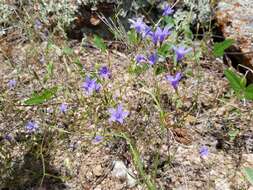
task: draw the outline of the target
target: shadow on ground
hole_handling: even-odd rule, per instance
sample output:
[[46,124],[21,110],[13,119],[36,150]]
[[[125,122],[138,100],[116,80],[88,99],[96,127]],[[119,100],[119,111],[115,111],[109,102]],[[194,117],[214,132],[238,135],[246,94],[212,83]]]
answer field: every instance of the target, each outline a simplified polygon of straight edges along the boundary
[[45,168],[47,174],[51,174],[49,175],[51,176],[45,175],[42,184],[41,183],[43,176],[43,166],[41,158],[35,151],[37,149],[33,148],[29,152],[25,154],[22,163],[19,162],[14,164],[13,169],[12,175],[10,179],[6,179],[2,190],[22,190],[37,189],[44,190],[48,189],[52,190],[59,189],[63,190],[66,189],[66,186],[61,178],[59,173],[54,167],[49,164],[50,157],[44,157]]

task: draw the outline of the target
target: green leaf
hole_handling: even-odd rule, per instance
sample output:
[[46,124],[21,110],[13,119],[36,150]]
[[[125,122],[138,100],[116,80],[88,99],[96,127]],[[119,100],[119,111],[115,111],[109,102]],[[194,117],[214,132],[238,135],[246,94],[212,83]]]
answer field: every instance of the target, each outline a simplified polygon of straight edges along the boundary
[[190,30],[190,25],[186,24],[188,25],[184,25],[183,28],[184,33],[187,38],[192,40],[193,38],[193,34],[191,28]]
[[82,66],[81,62],[79,58],[76,58],[73,62],[76,66],[77,64],[77,67],[81,70],[83,70],[83,64]]
[[105,44],[103,39],[96,35],[94,35],[93,42],[96,48],[100,49],[103,53],[104,52],[106,51],[106,44]]
[[237,129],[232,129],[234,130],[230,130],[228,133],[228,134],[230,141],[234,141],[236,137],[239,133],[240,131]]
[[234,91],[239,92],[240,90],[244,90],[245,88],[246,83],[243,81],[246,79],[242,78],[235,73],[231,70],[230,69],[226,69],[224,72],[224,73],[226,77],[229,81],[230,85],[233,89]]
[[245,176],[249,182],[253,185],[253,169],[248,167],[247,167],[242,170],[242,171]]
[[253,100],[253,84],[250,84],[245,90],[245,97],[246,99]]
[[137,33],[133,30],[129,30],[131,31],[127,31],[129,32],[127,33],[129,42],[135,45],[136,44],[138,44],[138,37]]
[[175,21],[174,21],[173,17],[169,16],[165,16],[164,19],[164,20],[166,24],[166,25],[173,26],[175,25]]
[[129,68],[129,72],[130,74],[134,74],[139,75],[143,73],[147,70],[148,70],[149,67],[148,64],[144,64],[140,65],[133,65]]
[[54,63],[50,62],[49,63],[47,66],[47,72],[49,76],[52,76],[53,72],[53,64]]
[[224,51],[231,46],[234,42],[234,40],[230,39],[226,39],[228,40],[224,40],[223,42],[216,43],[214,44],[213,55],[216,57],[220,57],[224,55]]
[[170,49],[172,48],[172,45],[167,43],[163,44],[158,50],[158,53],[160,56],[167,57],[168,54]]
[[51,76],[52,78],[53,72],[53,67],[54,69],[53,64],[54,63],[50,62],[47,64],[47,73],[43,80],[45,83]]
[[58,87],[52,87],[54,88],[46,89],[43,91],[39,93],[34,93],[31,98],[30,98],[24,102],[24,104],[29,105],[36,105],[41,104],[51,99],[52,99],[52,97],[56,94]]
[[158,65],[155,69],[155,75],[159,75],[163,73],[168,71],[166,66],[164,65]]
[[68,47],[64,47],[63,49],[63,53],[66,55],[72,55],[74,53],[73,49]]

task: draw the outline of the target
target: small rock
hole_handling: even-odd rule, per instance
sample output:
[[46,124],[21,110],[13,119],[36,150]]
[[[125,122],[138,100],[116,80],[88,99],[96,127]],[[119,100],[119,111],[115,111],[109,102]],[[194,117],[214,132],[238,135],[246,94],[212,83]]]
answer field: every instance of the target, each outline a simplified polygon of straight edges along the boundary
[[128,186],[131,188],[135,186],[136,184],[136,179],[132,176],[134,176],[133,172],[132,172],[128,169],[126,167],[123,161],[114,161],[114,167],[112,172],[112,176],[113,176],[122,180],[126,181]]
[[113,176],[120,179],[125,179],[127,174],[127,169],[123,161],[114,161],[114,167],[112,172],[112,176]]
[[215,190],[230,190],[230,186],[226,179],[219,179],[215,180]]
[[101,165],[100,164],[96,166],[93,170],[93,174],[96,176],[102,176],[103,174],[103,169]]

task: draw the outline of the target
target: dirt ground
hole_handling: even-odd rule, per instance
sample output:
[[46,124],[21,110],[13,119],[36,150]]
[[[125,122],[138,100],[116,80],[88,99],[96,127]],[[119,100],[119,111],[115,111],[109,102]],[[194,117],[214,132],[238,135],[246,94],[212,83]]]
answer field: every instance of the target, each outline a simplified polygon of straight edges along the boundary
[[[180,101],[175,103],[175,95],[174,91],[165,79],[163,74],[155,77],[151,68],[136,77],[128,71],[132,55],[112,50],[109,55],[93,48],[81,48],[79,43],[70,42],[74,52],[69,59],[65,57],[60,49],[54,48],[47,56],[47,60],[54,62],[54,71],[50,82],[45,85],[49,87],[57,84],[60,88],[56,98],[52,101],[42,106],[23,106],[20,100],[24,100],[32,94],[33,90],[40,90],[43,86],[40,82],[45,75],[46,69],[45,64],[39,62],[40,54],[46,51],[47,43],[21,44],[12,44],[8,41],[6,50],[0,54],[1,67],[0,72],[1,111],[0,115],[1,147],[1,155],[10,164],[3,171],[0,189],[71,189],[75,190],[92,189],[100,190],[146,189],[137,173],[128,145],[125,140],[114,137],[106,137],[102,143],[96,144],[91,144],[94,134],[116,131],[127,131],[135,141],[147,173],[153,173],[153,165],[159,152],[159,160],[155,177],[155,181],[159,189],[193,190],[198,189],[235,190],[251,188],[242,173],[244,167],[253,167],[253,103],[249,101],[241,101],[232,95],[228,83],[223,74],[225,66],[222,60],[204,56],[198,64],[190,61],[184,64],[184,76],[179,86]],[[73,61],[76,57],[80,58],[80,62],[85,71],[92,71],[96,65],[109,65],[112,72],[112,77],[107,85],[107,90],[112,94],[114,99],[124,103],[131,113],[123,126],[110,125],[102,113],[106,108],[100,106],[100,101],[92,99],[82,103],[83,92],[80,87],[83,80],[80,69]],[[152,91],[155,85],[159,86],[161,104],[166,113],[166,126],[165,133],[161,133],[159,122],[159,115],[150,96],[143,91],[147,90]],[[114,164],[122,160],[126,168],[131,171],[134,182],[134,187],[130,188],[127,179],[117,177]],[[37,120],[41,128],[36,138],[25,134],[23,127],[29,119]],[[94,124],[92,115],[84,116],[84,111],[90,108],[97,108],[96,112],[102,119]],[[68,103],[70,111],[66,114],[59,113],[58,106],[62,101]],[[198,152],[203,145],[207,146],[209,150],[208,157],[202,158]],[[14,78],[18,81],[15,90],[8,89],[7,84],[9,80]],[[43,166],[47,174],[41,183],[41,172]],[[2,137],[7,134],[13,138],[7,141]],[[37,52],[32,51],[33,47],[38,47]],[[231,132],[236,132],[236,137],[231,136]],[[40,177],[34,177],[33,173],[37,173]],[[31,58],[36,55],[37,61]],[[33,147],[28,146],[33,141]],[[93,102],[95,106],[89,106]]]

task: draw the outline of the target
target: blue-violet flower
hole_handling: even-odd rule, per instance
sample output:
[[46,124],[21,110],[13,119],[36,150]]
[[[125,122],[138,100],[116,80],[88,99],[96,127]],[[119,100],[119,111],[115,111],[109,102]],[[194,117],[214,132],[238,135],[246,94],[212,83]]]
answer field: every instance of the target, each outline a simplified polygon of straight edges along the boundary
[[181,46],[179,47],[173,47],[174,52],[175,50],[176,56],[176,60],[178,61],[183,59],[187,53],[189,53],[192,49],[193,48],[189,48],[187,49]]
[[202,146],[199,151],[200,156],[203,158],[208,156],[209,152],[208,147],[206,146]]
[[37,123],[33,121],[29,121],[26,125],[25,127],[28,132],[31,133],[36,131],[39,127]]
[[174,10],[172,9],[168,3],[165,3],[163,6],[163,14],[161,15],[166,16],[173,14]]
[[141,33],[145,30],[147,25],[143,22],[143,18],[138,18],[135,20],[129,19],[130,23],[131,23],[130,28],[134,28],[135,29],[137,33]]
[[97,144],[103,141],[104,137],[99,135],[95,136],[95,137],[92,141],[93,144]]
[[179,84],[180,79],[181,81],[182,75],[180,72],[178,73],[174,76],[169,75],[165,77],[167,78],[166,79],[170,82],[174,89],[177,89]]
[[66,113],[68,108],[68,105],[66,103],[62,103],[59,107],[60,112],[62,113]]
[[17,81],[15,79],[11,79],[10,81],[9,79],[8,86],[10,89],[14,89],[16,85]]
[[110,78],[111,77],[111,73],[108,67],[104,66],[100,68],[99,71],[99,75],[103,78]]
[[100,84],[96,82],[96,79],[91,79],[88,75],[82,85],[83,90],[86,91],[86,92],[88,95],[92,95],[94,91],[98,92],[100,90],[101,86]]
[[154,65],[157,61],[158,60],[158,56],[157,53],[153,53],[148,57],[149,63],[150,65]]
[[141,63],[146,62],[146,59],[144,55],[137,55],[135,59],[138,64]]
[[126,109],[124,112],[123,107],[120,103],[116,108],[110,108],[108,111],[110,114],[109,122],[118,122],[122,124],[124,119],[128,116],[129,113]]
[[156,28],[155,32],[152,33],[151,37],[154,44],[157,45],[159,41],[161,44],[171,33],[170,29],[172,28],[169,26],[167,26],[163,29],[162,29],[159,27]]

